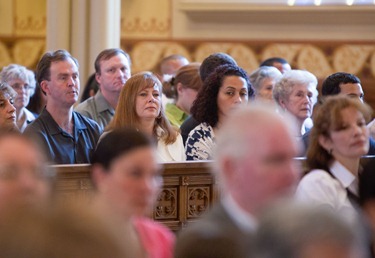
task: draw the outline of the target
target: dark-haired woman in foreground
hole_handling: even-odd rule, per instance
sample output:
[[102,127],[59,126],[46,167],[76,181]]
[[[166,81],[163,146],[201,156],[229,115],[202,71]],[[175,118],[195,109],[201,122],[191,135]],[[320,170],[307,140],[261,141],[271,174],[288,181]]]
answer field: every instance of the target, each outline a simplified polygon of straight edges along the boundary
[[155,149],[150,138],[134,129],[124,128],[111,131],[102,137],[93,156],[92,168],[93,172],[93,181],[96,188],[96,197],[94,203],[98,212],[103,213],[111,222],[116,223],[117,227],[123,228],[127,240],[132,242],[130,246],[134,247],[135,252],[132,257],[165,258],[169,258],[173,257],[173,249],[175,237],[168,229],[146,217],[152,211],[162,185],[161,167],[157,164]]

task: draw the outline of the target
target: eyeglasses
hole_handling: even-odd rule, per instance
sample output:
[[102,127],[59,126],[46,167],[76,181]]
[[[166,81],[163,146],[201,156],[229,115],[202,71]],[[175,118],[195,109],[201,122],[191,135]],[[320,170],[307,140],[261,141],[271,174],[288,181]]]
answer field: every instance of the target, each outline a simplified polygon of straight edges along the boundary
[[39,180],[46,180],[51,179],[55,177],[56,172],[48,166],[44,165],[39,167],[31,167],[27,168],[19,165],[17,164],[9,164],[7,165],[0,165],[0,180],[7,181],[13,181],[18,179],[22,173],[27,173],[33,178]]
[[24,84],[24,85],[16,83],[17,84],[12,85],[12,88],[17,91],[19,91],[23,90],[27,91],[33,88],[33,87],[27,84]]

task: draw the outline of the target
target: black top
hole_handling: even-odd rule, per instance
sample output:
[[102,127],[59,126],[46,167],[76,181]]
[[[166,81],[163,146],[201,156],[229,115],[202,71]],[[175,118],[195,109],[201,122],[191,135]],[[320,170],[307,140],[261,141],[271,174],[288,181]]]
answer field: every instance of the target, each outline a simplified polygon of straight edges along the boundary
[[197,126],[201,123],[196,120],[196,119],[191,116],[189,116],[183,123],[180,127],[181,135],[183,139],[184,147],[186,143],[186,141],[190,132],[191,131]]

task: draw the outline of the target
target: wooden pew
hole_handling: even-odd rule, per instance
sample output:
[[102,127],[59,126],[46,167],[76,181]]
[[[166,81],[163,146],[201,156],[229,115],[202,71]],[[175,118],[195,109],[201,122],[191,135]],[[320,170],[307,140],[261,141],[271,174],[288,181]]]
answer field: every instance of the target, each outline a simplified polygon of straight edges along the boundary
[[[191,222],[195,220],[215,202],[219,197],[219,188],[214,176],[211,173],[210,167],[213,162],[207,161],[201,162],[165,163],[163,175],[164,183],[161,193],[158,197],[157,202],[152,215],[153,219],[162,223],[174,231],[178,231]],[[58,198],[67,199],[76,199],[84,201],[89,201],[93,194],[93,185],[91,179],[91,168],[89,164],[81,165],[61,165],[51,166],[57,171],[57,179],[56,186]],[[302,170],[305,170],[304,163],[304,158],[296,158],[296,162],[300,163]],[[364,164],[370,159],[375,158],[374,156],[367,156],[362,158],[361,163]]]
[[[195,220],[215,202],[218,198],[218,188],[214,178],[210,171],[211,162],[184,162],[182,163],[165,163],[163,175],[164,183],[162,190],[158,197],[157,202],[152,215],[153,219],[162,223],[174,231],[177,231],[184,227],[190,222]],[[92,198],[94,188],[91,179],[91,168],[89,164],[84,164],[80,165],[61,165],[51,166],[57,171],[57,179],[56,183],[57,197],[64,200],[75,199],[75,200],[88,201]]]

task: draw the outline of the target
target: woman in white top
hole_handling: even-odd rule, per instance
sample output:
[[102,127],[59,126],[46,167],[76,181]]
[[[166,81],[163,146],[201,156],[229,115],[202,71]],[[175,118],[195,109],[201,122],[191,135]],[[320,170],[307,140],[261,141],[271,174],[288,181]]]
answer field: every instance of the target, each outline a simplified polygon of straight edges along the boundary
[[181,136],[176,128],[172,127],[165,115],[161,100],[162,90],[162,85],[156,76],[149,72],[142,72],[134,75],[127,81],[121,91],[118,104],[115,113],[114,117],[106,129],[106,131],[126,127],[133,127],[145,133],[153,138],[157,143],[157,157],[159,162],[186,161],[184,147]]
[[356,203],[358,194],[358,174],[360,167],[360,158],[368,152],[369,144],[369,133],[366,123],[371,119],[371,108],[357,100],[349,98],[345,96],[336,96],[327,98],[314,115],[314,125],[311,130],[309,147],[307,153],[307,160],[306,164],[309,171],[301,180],[296,192],[297,198],[309,204],[315,204],[322,207],[326,207],[345,217],[350,222],[355,222],[357,217]]

